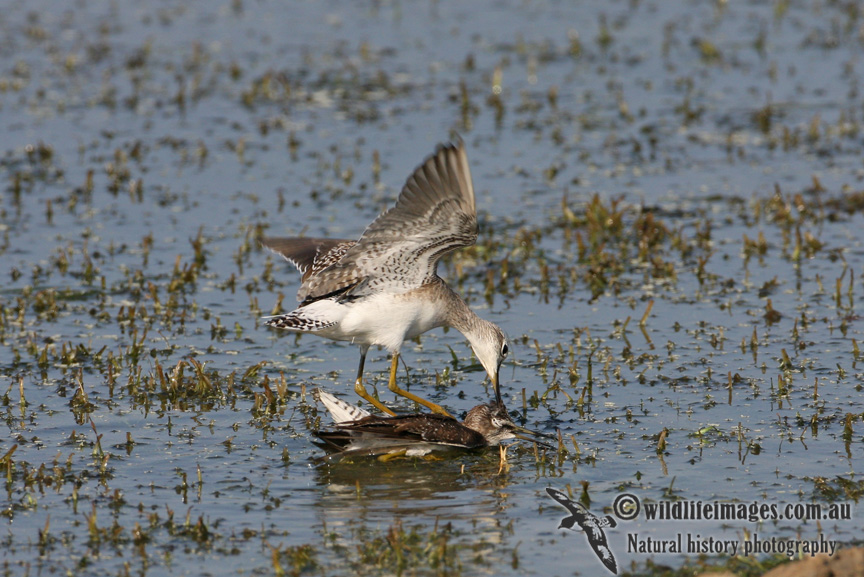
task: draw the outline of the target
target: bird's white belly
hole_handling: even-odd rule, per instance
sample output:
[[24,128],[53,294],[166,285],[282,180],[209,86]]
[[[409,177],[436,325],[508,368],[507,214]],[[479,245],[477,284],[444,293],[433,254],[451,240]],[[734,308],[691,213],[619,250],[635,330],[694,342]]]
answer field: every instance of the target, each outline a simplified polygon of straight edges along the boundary
[[345,314],[338,326],[342,340],[351,340],[359,344],[383,346],[392,352],[399,350],[403,341],[417,336],[433,328],[441,326],[443,317],[435,303],[422,298],[418,299],[405,295],[384,294],[379,296],[373,296],[356,303],[341,305],[346,307]]

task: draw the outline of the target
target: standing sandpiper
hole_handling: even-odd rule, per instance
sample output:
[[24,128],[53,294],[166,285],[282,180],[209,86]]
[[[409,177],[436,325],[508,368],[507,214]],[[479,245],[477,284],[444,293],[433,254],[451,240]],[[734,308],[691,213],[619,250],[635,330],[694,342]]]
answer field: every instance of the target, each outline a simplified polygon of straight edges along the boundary
[[396,383],[399,352],[403,342],[434,328],[448,326],[459,330],[468,340],[476,356],[489,375],[496,399],[500,404],[499,368],[509,351],[506,336],[498,326],[477,316],[467,305],[437,274],[437,262],[445,255],[457,249],[473,245],[478,235],[474,193],[464,142],[459,141],[441,146],[416,169],[404,186],[395,205],[370,224],[358,240],[302,238],[262,238],[262,244],[294,264],[303,275],[298,293],[299,307],[288,313],[265,318],[268,326],[296,332],[309,332],[329,339],[349,341],[359,345],[361,353],[355,386],[358,395],[389,415],[395,414],[368,393],[362,381],[366,354],[372,344],[386,348],[392,356],[388,387],[392,392],[425,406],[435,412],[450,416],[442,407],[399,388]]

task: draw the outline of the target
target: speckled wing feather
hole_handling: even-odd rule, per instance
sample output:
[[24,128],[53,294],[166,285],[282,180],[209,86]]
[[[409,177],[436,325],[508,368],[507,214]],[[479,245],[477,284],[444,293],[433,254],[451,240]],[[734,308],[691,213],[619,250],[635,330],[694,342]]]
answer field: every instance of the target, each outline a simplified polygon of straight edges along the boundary
[[369,434],[384,438],[390,438],[402,441],[416,440],[445,445],[449,445],[467,448],[474,448],[486,446],[486,441],[480,433],[466,427],[451,417],[434,414],[421,414],[417,415],[403,415],[392,417],[383,417],[371,416],[349,423],[342,423],[338,425],[339,429]]
[[405,185],[395,205],[370,224],[355,245],[349,248],[338,262],[306,278],[298,296],[301,301],[313,300],[355,286],[352,292],[381,290],[382,286],[397,290],[408,290],[421,286],[435,274],[438,261],[442,256],[459,248],[474,245],[478,234],[473,186],[464,143],[460,141],[454,144],[440,145],[432,156],[416,169]]
[[323,442],[315,442],[316,445],[326,450],[329,454],[315,460],[328,461],[357,456],[372,456],[402,452],[419,451],[415,456],[420,456],[434,450],[441,450],[441,446],[436,447],[429,444],[419,445],[415,442],[407,442],[403,443],[393,440],[379,443],[368,439],[358,441],[356,437],[345,431],[319,431],[314,435]]
[[301,272],[303,281],[338,262],[357,241],[346,239],[330,239],[295,237],[264,237],[260,241],[264,247],[281,256],[291,263]]
[[338,425],[345,422],[352,422],[370,416],[370,413],[362,408],[351,405],[324,391],[319,388],[315,388],[312,393],[314,399],[324,405],[330,414],[335,424]]

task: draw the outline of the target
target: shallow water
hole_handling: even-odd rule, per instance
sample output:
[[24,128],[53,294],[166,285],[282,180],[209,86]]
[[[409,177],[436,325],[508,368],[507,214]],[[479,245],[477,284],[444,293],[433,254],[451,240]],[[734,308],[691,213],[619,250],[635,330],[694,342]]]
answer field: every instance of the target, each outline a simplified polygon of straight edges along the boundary
[[[599,516],[624,491],[647,502],[850,503],[853,521],[622,521],[606,534],[620,569],[641,570],[648,560],[679,567],[687,555],[628,551],[628,534],[660,540],[686,534],[742,541],[751,536],[856,541],[862,446],[859,300],[864,269],[859,118],[860,14],[845,5],[503,2],[406,4],[400,3],[98,3],[82,1],[65,10],[43,2],[8,3],[0,17],[0,97],[2,206],[0,210],[0,386],[6,434],[0,441],[6,485],[2,564],[8,574],[85,570],[90,574],[549,574],[603,574],[583,534],[555,529],[566,512],[545,494],[545,487],[568,488]],[[479,247],[454,255],[440,271],[482,316],[500,324],[513,339],[514,358],[501,372],[507,405],[531,427],[562,435],[564,450],[553,456],[517,444],[503,469],[495,451],[445,460],[321,464],[310,431],[319,415],[305,391],[319,385],[351,401],[357,347],[266,330],[259,317],[293,304],[300,275],[256,245],[257,234],[353,237],[394,200],[407,175],[435,146],[459,133],[468,146],[481,225]],[[482,372],[459,333],[435,331],[404,347],[403,383],[460,414],[490,396]],[[385,401],[413,410],[386,395],[386,354],[373,351],[366,372]]]

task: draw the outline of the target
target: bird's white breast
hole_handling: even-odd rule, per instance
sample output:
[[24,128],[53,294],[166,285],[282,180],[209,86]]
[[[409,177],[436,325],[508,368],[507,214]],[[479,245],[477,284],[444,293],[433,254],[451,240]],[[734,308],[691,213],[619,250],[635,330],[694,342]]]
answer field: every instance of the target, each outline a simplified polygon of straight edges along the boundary
[[344,339],[366,344],[382,346],[393,352],[399,349],[403,341],[417,336],[433,328],[441,326],[444,316],[440,308],[441,301],[425,299],[424,294],[408,293],[397,295],[390,293],[382,293],[378,295],[372,295],[359,301],[345,304],[346,310],[338,329]]

